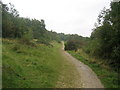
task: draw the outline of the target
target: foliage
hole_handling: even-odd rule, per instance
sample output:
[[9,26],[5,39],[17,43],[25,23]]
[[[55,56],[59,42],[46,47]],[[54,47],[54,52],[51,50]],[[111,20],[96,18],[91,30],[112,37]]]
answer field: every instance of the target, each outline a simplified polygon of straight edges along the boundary
[[80,48],[84,47],[85,44],[87,44],[87,40],[89,40],[89,38],[87,38],[80,36],[76,34],[71,34],[73,35],[69,35],[69,38],[68,36],[66,40],[68,41],[65,43],[65,50],[75,50],[76,51]]
[[78,45],[76,41],[72,40],[71,40],[67,41],[67,43],[65,45],[65,50],[75,50],[76,52],[77,48],[77,44]]
[[33,39],[38,39],[39,43],[49,44],[49,42],[53,40],[60,41],[59,35],[55,32],[46,30],[45,25],[46,27],[45,22],[42,18],[40,21],[35,19],[31,19],[27,18],[19,17],[18,11],[13,7],[15,6],[10,3],[9,6],[5,4],[4,5],[1,1],[2,5],[2,13],[3,19],[2,17],[3,21],[2,30],[2,34],[3,38],[21,38],[26,40],[23,40],[28,42],[28,40],[31,41]]
[[103,9],[98,17],[98,24],[93,31],[90,38],[91,40],[87,46],[86,44],[86,49],[84,49],[85,51],[86,52],[93,56],[100,58],[106,59],[106,62],[108,62],[110,66],[114,67],[114,69],[115,67],[117,71],[119,67],[120,68],[119,60],[120,58],[120,37],[119,39],[120,33],[120,22],[119,24],[120,18],[120,2],[111,2],[111,8],[109,9],[104,9],[106,8]]

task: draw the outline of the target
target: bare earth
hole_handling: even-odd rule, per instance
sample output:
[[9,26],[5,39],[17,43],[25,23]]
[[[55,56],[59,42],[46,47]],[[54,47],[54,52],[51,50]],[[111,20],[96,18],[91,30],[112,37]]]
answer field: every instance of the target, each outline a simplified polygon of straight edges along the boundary
[[66,63],[62,66],[60,67],[63,67],[63,70],[60,75],[59,80],[57,83],[57,86],[55,87],[64,88],[104,88],[104,87],[101,83],[99,79],[98,79],[96,75],[92,70],[91,68],[90,68],[86,65],[81,62],[73,57],[68,53],[65,51],[64,50],[64,44],[63,42],[63,47],[60,51],[61,54],[65,62]]

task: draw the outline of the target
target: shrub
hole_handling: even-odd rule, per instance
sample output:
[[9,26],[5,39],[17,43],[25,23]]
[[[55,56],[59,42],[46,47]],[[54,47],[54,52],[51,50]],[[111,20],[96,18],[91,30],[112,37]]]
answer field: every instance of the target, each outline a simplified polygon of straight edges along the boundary
[[72,40],[68,40],[66,44],[65,45],[65,50],[75,50],[75,52],[78,48],[78,45],[76,41]]

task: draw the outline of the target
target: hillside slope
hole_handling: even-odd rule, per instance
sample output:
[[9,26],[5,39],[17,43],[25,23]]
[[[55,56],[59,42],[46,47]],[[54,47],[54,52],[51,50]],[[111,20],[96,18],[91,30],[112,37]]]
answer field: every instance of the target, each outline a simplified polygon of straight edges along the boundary
[[37,44],[37,46],[36,47],[32,46],[25,45],[18,43],[18,41],[17,40],[3,39],[3,45],[2,49],[3,49],[2,55],[3,59],[3,78],[2,76],[3,80],[3,88],[37,88],[54,87],[57,80],[59,74],[59,70],[61,70],[60,64],[61,66],[62,62],[62,61],[58,51],[61,46],[62,45],[55,42],[52,43],[53,46],[48,46],[41,44]]

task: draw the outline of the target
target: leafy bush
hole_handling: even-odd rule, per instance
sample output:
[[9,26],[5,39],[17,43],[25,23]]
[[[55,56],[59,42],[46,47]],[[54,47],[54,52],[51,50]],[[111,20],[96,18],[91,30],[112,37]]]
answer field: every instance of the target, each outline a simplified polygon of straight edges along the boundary
[[74,40],[68,40],[66,44],[65,45],[65,50],[75,50],[75,52],[78,48],[78,43]]

